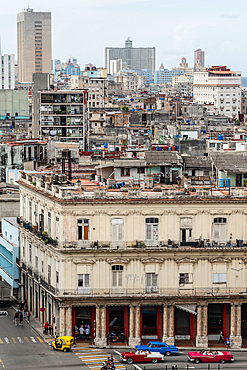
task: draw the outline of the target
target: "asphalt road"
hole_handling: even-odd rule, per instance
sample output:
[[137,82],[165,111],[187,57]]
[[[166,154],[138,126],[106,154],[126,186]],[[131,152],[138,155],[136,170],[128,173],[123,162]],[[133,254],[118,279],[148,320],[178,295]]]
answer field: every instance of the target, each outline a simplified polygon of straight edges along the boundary
[[8,307],[1,307],[0,310],[5,310],[9,313],[7,317],[0,317],[0,370],[39,370],[60,369],[75,370],[83,368],[81,360],[71,352],[63,353],[65,352],[54,351],[48,344],[44,343],[40,337],[34,332],[30,325],[25,322],[23,326],[15,326],[13,322],[14,310]]

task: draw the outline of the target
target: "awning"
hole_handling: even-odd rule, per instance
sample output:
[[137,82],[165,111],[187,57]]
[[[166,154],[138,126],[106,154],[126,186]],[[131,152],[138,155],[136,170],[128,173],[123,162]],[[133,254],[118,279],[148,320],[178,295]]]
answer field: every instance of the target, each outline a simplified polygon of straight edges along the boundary
[[184,304],[182,305],[175,305],[175,307],[176,307],[187,312],[191,313],[195,315],[197,315],[196,308],[197,305],[195,304]]

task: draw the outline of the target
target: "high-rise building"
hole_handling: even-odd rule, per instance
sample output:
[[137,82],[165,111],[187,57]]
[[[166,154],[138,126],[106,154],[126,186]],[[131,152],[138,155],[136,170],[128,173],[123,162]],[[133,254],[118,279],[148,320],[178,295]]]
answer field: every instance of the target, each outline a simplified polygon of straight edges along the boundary
[[15,58],[14,54],[10,55],[4,54],[6,55],[2,55],[0,54],[2,69],[2,80],[0,84],[0,90],[4,89],[5,90],[14,89],[15,87]]
[[29,8],[27,10],[22,12],[17,15],[17,41],[18,63],[18,82],[32,82],[32,73],[51,73],[51,12],[33,12],[33,9]]
[[201,104],[214,104],[218,111],[220,115],[224,115],[230,118],[237,119],[239,114],[241,111],[241,72],[236,72],[232,71],[224,66],[213,66],[206,71],[196,72],[194,74],[194,81],[193,88],[194,102]]
[[194,66],[197,67],[205,67],[205,51],[200,50],[202,49],[198,49],[194,51]]
[[150,69],[154,74],[155,68],[155,47],[140,47],[136,48],[132,47],[132,41],[129,37],[125,42],[125,47],[105,47],[105,67],[107,68],[107,72],[110,73],[110,61],[116,59],[122,59],[123,66],[124,66],[130,69],[135,70]]

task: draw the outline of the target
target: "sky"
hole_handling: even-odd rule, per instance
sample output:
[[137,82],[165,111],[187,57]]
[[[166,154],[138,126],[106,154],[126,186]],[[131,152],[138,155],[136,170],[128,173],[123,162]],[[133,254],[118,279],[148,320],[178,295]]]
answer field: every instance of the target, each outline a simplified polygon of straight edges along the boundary
[[246,19],[247,9],[247,0],[241,0],[149,0],[29,0],[25,3],[21,0],[1,0],[0,31],[2,54],[16,54],[17,60],[16,33],[16,26],[17,14],[29,6],[35,11],[50,11],[52,15],[52,41],[53,49],[52,58],[65,61],[70,57],[76,57],[82,69],[86,63],[91,63],[98,67],[104,67],[104,46],[124,46],[124,41],[128,36],[132,39],[134,47],[156,47],[156,69],[162,62],[165,68],[170,68],[178,66],[182,57],[186,57],[189,65],[193,66],[193,51],[199,48],[206,51],[206,66],[217,65],[227,65],[231,70],[242,71],[242,76],[247,76],[247,50],[246,45],[247,23]]

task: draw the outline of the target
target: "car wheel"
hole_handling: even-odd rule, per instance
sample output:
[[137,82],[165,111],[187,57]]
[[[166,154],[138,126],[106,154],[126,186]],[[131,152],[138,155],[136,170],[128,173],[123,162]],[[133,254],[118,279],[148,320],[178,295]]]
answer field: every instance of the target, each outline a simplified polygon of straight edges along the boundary
[[157,363],[159,361],[155,358],[153,358],[151,362],[153,363]]
[[67,352],[70,350],[68,348],[63,348],[65,349],[62,351]]
[[128,358],[127,361],[128,364],[132,364],[134,362],[133,358]]
[[219,362],[223,364],[226,362],[224,359],[221,359]]
[[198,364],[202,361],[198,358],[196,358],[195,361],[196,364]]
[[170,350],[169,352],[168,350],[165,354],[166,356],[170,356],[171,354]]

